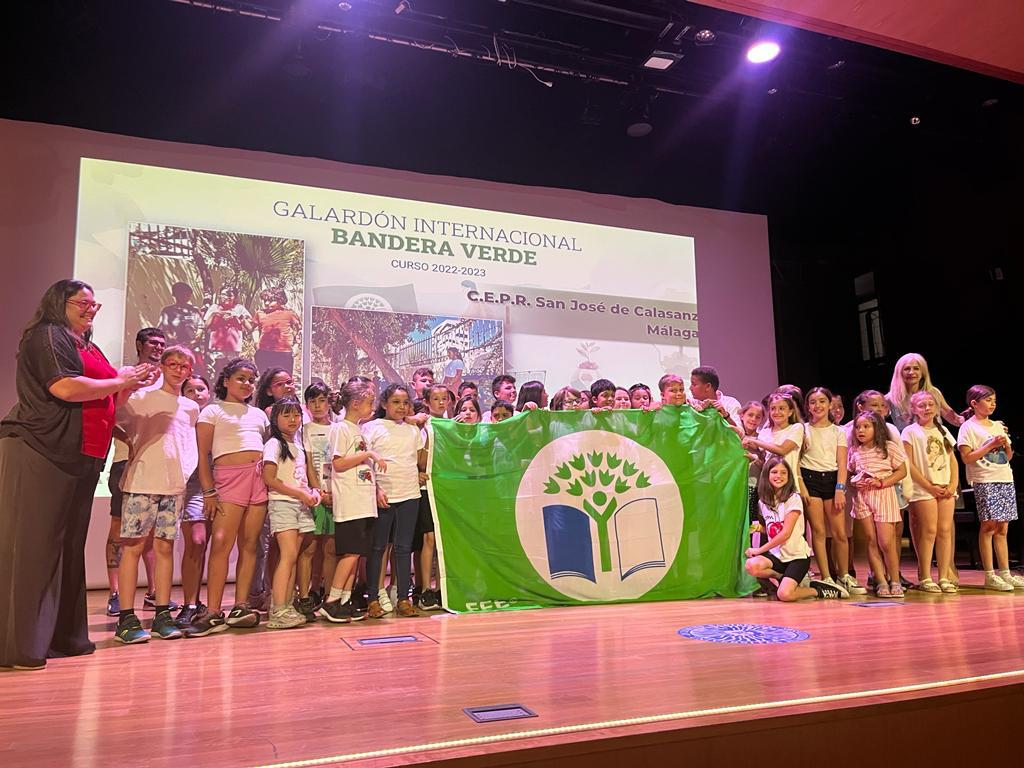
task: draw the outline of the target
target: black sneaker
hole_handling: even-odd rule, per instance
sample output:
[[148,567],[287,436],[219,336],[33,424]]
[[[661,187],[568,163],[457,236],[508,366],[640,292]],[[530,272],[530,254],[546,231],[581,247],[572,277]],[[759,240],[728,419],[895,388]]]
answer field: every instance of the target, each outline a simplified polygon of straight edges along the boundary
[[435,590],[425,590],[421,595],[419,601],[415,604],[420,610],[427,611],[441,610],[440,597],[439,592]]
[[189,626],[183,629],[183,633],[186,638],[203,637],[215,633],[225,631],[227,627],[223,613],[219,611],[217,612],[207,612],[194,618]]
[[167,640],[178,639],[182,637],[182,630],[176,626],[174,618],[169,610],[158,612],[153,620],[151,628],[151,634],[159,639]]
[[819,599],[840,599],[844,597],[843,590],[836,586],[827,582],[815,579],[810,581],[809,586],[815,590]]
[[325,601],[325,594],[320,590],[310,589],[309,598],[313,606],[313,610],[316,611],[321,607]]
[[293,607],[305,617],[307,623],[313,623],[317,621],[317,608],[311,596],[306,598],[297,597],[293,602]]
[[355,609],[365,614],[368,609],[368,600],[366,594],[360,591],[354,591],[351,597],[351,601]]
[[345,603],[338,600],[331,602],[325,602],[317,611],[318,615],[333,623],[348,623],[353,621],[353,613],[351,600]]
[[238,628],[249,628],[258,626],[260,619],[260,614],[256,611],[244,605],[235,605],[224,620],[228,626]]
[[123,644],[138,644],[150,641],[150,633],[143,628],[139,619],[134,613],[129,615],[120,620],[115,631],[114,640]]
[[106,611],[106,615],[112,617],[118,617],[120,614],[120,609],[119,592],[114,592],[109,595]]
[[185,604],[180,610],[175,620],[175,624],[180,628],[188,627],[200,613],[200,605],[189,605]]
[[[156,598],[155,593],[149,593],[147,592],[144,597],[144,610],[155,610],[156,606]],[[182,606],[175,601],[170,599],[168,609],[172,611],[177,610]]]

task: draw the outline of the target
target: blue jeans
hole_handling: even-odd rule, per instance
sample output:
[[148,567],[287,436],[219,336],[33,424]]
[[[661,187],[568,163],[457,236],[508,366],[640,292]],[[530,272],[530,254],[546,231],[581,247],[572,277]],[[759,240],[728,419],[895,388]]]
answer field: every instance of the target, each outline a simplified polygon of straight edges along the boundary
[[408,599],[411,583],[411,551],[418,515],[420,499],[416,497],[402,502],[392,502],[388,508],[378,508],[378,515],[374,529],[373,550],[367,564],[367,592],[370,601],[376,599],[383,557],[390,539],[394,542],[394,559],[396,564],[397,592],[399,600]]

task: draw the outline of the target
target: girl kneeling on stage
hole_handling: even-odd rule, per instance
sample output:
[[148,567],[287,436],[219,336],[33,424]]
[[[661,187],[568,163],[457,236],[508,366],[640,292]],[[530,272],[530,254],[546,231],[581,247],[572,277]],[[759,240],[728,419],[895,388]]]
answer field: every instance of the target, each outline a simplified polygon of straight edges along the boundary
[[811,550],[804,536],[805,525],[802,502],[795,481],[784,458],[779,456],[770,456],[763,467],[758,484],[759,509],[766,523],[768,540],[761,546],[748,548],[745,553],[748,558],[745,565],[747,572],[756,578],[770,578],[778,581],[778,600],[789,602],[809,598],[835,599],[846,596],[840,589],[823,581],[811,580],[809,587],[799,586],[810,568]]

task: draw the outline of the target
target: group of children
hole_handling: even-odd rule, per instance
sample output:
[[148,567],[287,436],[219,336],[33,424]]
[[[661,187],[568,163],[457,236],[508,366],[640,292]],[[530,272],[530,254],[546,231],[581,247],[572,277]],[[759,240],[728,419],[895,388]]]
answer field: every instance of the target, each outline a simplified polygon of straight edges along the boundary
[[[746,569],[784,600],[864,594],[851,565],[852,522],[860,526],[868,545],[868,558],[880,597],[903,597],[905,585],[899,571],[902,508],[909,504],[922,591],[955,592],[959,588],[952,560],[952,513],[959,482],[954,445],[966,465],[982,524],[981,553],[989,589],[1024,588],[1024,580],[1008,571],[1005,525],[1016,516],[1011,470],[1012,446],[1001,423],[992,420],[996,395],[989,387],[973,386],[956,441],[936,416],[949,407],[927,379],[908,397],[911,419],[901,432],[884,421],[891,401],[872,389],[855,398],[856,417],[842,428],[842,401],[820,386],[804,394],[790,385],[745,406],[720,392],[717,372],[706,366],[693,370],[689,382],[669,373],[658,382],[659,401],[644,383],[625,388],[601,378],[587,391],[565,386],[549,398],[542,381],[517,384],[510,374],[492,380],[493,406],[483,413],[475,383],[460,379],[436,385],[431,369],[415,370],[410,386],[393,382],[378,393],[372,380],[354,375],[337,393],[315,380],[297,400],[291,371],[270,367],[260,376],[255,363],[239,357],[226,362],[213,387],[193,370],[194,356],[185,346],[170,346],[160,355],[158,384],[133,394],[118,412],[118,427],[130,450],[119,491],[123,492],[116,640],[130,645],[157,638],[202,637],[233,627],[256,627],[266,607],[270,629],[292,628],[320,619],[340,623],[440,608],[440,593],[431,587],[434,555],[433,519],[425,487],[428,418],[450,418],[464,423],[499,422],[525,410],[652,408],[684,405],[717,411],[742,442],[750,462],[751,507],[758,531],[746,553]],[[133,612],[139,561],[150,537],[155,557],[152,629],[147,631]],[[181,570],[185,602],[176,618],[171,615],[173,544],[181,522],[185,544]],[[222,611],[231,552],[237,547],[234,605]],[[204,566],[207,573],[206,606],[198,599]],[[385,590],[384,575],[390,560],[394,591]],[[938,583],[930,578],[933,551],[938,561]],[[813,557],[818,578],[807,579]],[[416,552],[415,585],[411,564]]]
[[[964,465],[980,521],[979,550],[985,574],[985,588],[1000,591],[1024,590],[1024,578],[1008,570],[1007,523],[1017,519],[1016,499],[1010,462],[1014,451],[1003,423],[991,419],[996,406],[996,392],[982,384],[967,390],[968,409],[957,415],[929,380],[924,359],[912,354],[900,359],[889,394],[867,389],[854,399],[855,417],[842,427],[843,402],[824,387],[812,388],[805,397],[797,387],[783,386],[759,402],[749,402],[741,411],[742,441],[751,463],[750,486],[754,538],[746,552],[748,572],[762,581],[762,591],[787,602],[809,597],[841,598],[868,593],[853,573],[852,542],[855,525],[864,534],[870,571],[868,584],[880,598],[903,598],[911,583],[899,572],[904,509],[908,509],[918,567],[917,589],[931,593],[958,593],[960,579],[954,563],[953,505],[961,490],[957,454]],[[940,412],[960,428],[956,439],[942,423]],[[806,579],[813,560],[818,578]],[[915,380],[912,390],[901,385],[905,378]],[[934,559],[938,580],[932,579]],[[888,415],[898,424],[886,423]]]

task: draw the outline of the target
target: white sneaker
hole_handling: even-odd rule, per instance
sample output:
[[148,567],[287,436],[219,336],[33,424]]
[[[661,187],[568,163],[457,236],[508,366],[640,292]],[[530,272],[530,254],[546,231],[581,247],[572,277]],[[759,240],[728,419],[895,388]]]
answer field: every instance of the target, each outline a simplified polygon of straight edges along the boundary
[[843,583],[837,581],[831,576],[822,580],[822,582],[834,587],[840,591],[843,600],[849,598],[850,593]]
[[855,578],[851,574],[847,573],[840,578],[840,582],[850,594],[863,595],[868,593],[867,589],[859,584]]
[[394,609],[394,605],[389,595],[388,590],[382,588],[378,593],[377,599],[381,606],[382,610],[386,613],[391,613]]
[[1014,586],[1003,579],[999,574],[994,573],[992,574],[987,574],[985,578],[984,588],[997,591],[1010,592],[1014,591]]
[[837,581],[830,576],[829,578],[824,580],[824,582],[836,588],[841,593],[841,599],[847,599],[850,597],[850,593],[843,583]]
[[998,574],[1002,579],[1005,582],[1017,589],[1024,589],[1024,579],[1019,575],[1012,572],[1012,571],[1007,570],[1001,572]]
[[302,615],[297,613],[290,605],[271,611],[267,625],[268,629],[284,629],[296,627],[306,623],[305,619]]

